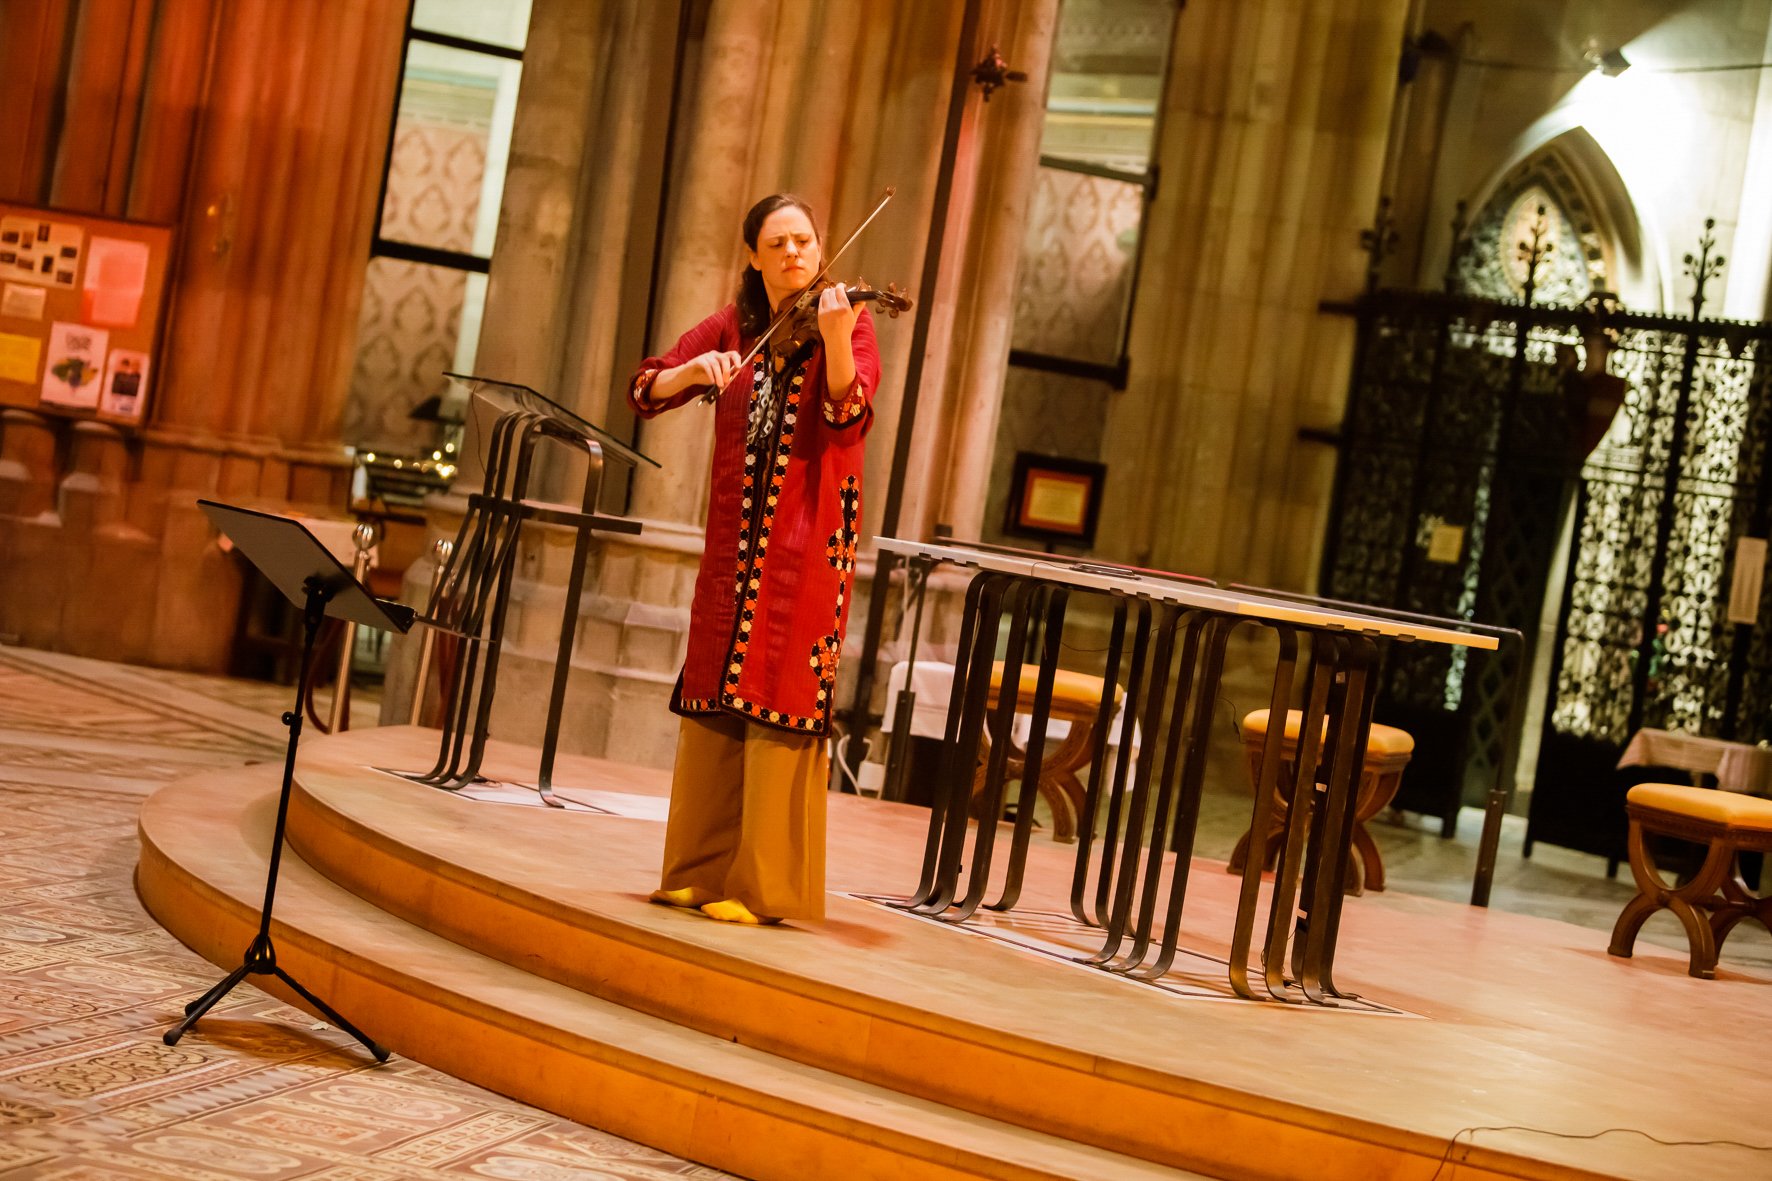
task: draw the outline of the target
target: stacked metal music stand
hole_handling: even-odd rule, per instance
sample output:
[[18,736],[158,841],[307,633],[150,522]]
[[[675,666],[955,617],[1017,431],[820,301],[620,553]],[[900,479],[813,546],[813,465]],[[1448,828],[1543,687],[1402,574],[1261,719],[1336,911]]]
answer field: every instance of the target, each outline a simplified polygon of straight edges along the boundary
[[[1172,575],[988,547],[880,539],[881,548],[906,557],[924,585],[929,565],[944,563],[976,570],[967,589],[939,777],[918,886],[902,906],[921,915],[963,923],[980,909],[1010,910],[1020,896],[1066,608],[1074,593],[1107,595],[1113,610],[1093,757],[1079,831],[1069,908],[1078,923],[1102,930],[1101,947],[1080,961],[1134,979],[1155,980],[1174,964],[1203,789],[1207,746],[1229,639],[1244,624],[1272,630],[1279,643],[1269,697],[1270,717],[1284,718],[1301,679],[1304,699],[1292,805],[1264,920],[1260,912],[1261,858],[1250,858],[1243,873],[1229,962],[1230,985],[1241,998],[1330,1005],[1342,998],[1331,973],[1350,863],[1357,786],[1376,696],[1380,641],[1439,643],[1494,650],[1500,630],[1359,608],[1337,607]],[[1007,787],[1005,766],[1018,695],[1025,652],[1038,652],[1038,668],[1015,821],[997,896],[989,900]],[[1251,817],[1252,831],[1267,832],[1274,811],[1284,725],[1269,725]],[[1143,740],[1137,754],[1122,740],[1110,768],[1107,742],[1121,682],[1127,719],[1136,719]],[[991,737],[970,857],[966,851],[981,741]],[[1007,625],[995,714],[987,718],[993,667]],[[1106,795],[1105,835],[1096,854],[1094,826]],[[1259,983],[1251,980],[1250,955],[1260,936]],[[1165,854],[1174,851],[1165,890]],[[1300,675],[1301,646],[1310,656]]]
[[[587,559],[593,532],[638,535],[640,523],[597,513],[607,459],[632,467],[656,462],[615,437],[525,385],[454,373],[445,375],[466,383],[479,409],[493,415],[486,439],[486,469],[482,492],[469,496],[468,508],[440,577],[435,580],[425,622],[458,643],[453,675],[445,686],[439,753],[433,769],[409,777],[444,790],[459,790],[476,781],[483,761],[523,526],[536,521],[573,528],[575,537],[541,751],[538,790],[548,805],[564,806],[552,793],[552,774]],[[539,471],[538,456],[543,443],[583,455],[587,466],[578,507],[532,499],[529,486]]]

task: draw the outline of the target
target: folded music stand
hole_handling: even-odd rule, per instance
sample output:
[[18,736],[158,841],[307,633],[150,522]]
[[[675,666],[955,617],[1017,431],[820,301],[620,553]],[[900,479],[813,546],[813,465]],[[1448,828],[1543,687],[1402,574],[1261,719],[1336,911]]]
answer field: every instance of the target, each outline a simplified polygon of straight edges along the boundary
[[415,618],[411,607],[374,597],[331,552],[296,519],[201,499],[197,502],[209,519],[266,578],[303,611],[304,635],[294,707],[281,716],[289,734],[259,928],[239,967],[186,1008],[184,1019],[162,1036],[166,1045],[173,1045],[203,1016],[249,974],[274,976],[320,1012],[327,1020],[362,1043],[379,1063],[390,1055],[277,964],[270,926],[293,780],[297,748],[305,710],[304,697],[321,620],[329,616],[404,634]]

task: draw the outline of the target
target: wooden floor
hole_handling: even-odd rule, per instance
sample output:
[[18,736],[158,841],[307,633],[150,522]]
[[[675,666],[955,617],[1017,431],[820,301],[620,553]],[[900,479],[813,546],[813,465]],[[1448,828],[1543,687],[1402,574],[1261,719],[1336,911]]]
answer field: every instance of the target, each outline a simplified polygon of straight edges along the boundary
[[[825,924],[755,930],[643,903],[654,883],[663,827],[655,820],[462,800],[367,769],[427,766],[434,734],[374,729],[305,745],[278,914],[282,960],[312,987],[398,1051],[519,1098],[748,1177],[1626,1177],[1743,1178],[1772,1176],[1772,1153],[1719,1145],[1660,1146],[1634,1130],[1666,1141],[1772,1141],[1764,1131],[1772,978],[1726,966],[1714,982],[1685,977],[1680,954],[1643,943],[1633,961],[1605,955],[1605,935],[1570,925],[1392,893],[1349,902],[1337,961],[1337,983],[1409,1016],[1311,1011],[1277,1004],[1182,998],[848,897],[831,898]],[[154,796],[142,813],[141,895],[158,919],[218,963],[235,962],[260,896],[275,786],[274,766],[209,773]],[[829,882],[841,894],[904,894],[916,876],[927,813],[854,797],[832,797]],[[1182,942],[1207,956],[1225,954],[1236,879],[1197,861]],[[663,795],[666,777],[655,771],[581,759],[564,761],[566,793]],[[1039,841],[1022,908],[1063,913],[1069,848]],[[533,775],[533,753],[498,749],[492,771],[515,780]]]

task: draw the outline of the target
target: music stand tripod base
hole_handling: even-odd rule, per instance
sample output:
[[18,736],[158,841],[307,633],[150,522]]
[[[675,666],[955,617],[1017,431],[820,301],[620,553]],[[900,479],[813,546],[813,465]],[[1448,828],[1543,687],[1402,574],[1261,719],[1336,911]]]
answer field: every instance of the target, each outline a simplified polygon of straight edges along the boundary
[[320,624],[329,615],[403,634],[411,624],[411,610],[376,599],[324,546],[296,520],[200,499],[197,504],[255,566],[293,602],[303,607],[304,637],[294,707],[281,717],[289,732],[259,928],[238,966],[201,997],[185,1006],[183,1019],[163,1035],[164,1044],[175,1045],[187,1031],[248,976],[271,976],[278,980],[335,1026],[360,1042],[378,1062],[386,1062],[390,1052],[368,1037],[278,965],[270,928],[293,783],[296,754],[304,717],[306,688]]

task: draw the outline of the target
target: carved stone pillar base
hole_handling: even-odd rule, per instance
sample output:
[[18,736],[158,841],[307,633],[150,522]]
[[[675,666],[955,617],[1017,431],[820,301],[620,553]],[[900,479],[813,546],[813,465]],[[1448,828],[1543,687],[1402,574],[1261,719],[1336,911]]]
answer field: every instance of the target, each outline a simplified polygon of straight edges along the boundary
[[54,489],[50,474],[54,467],[55,442],[51,424],[42,416],[27,409],[0,409],[0,519],[31,517],[54,510]]
[[[639,537],[600,536],[594,541],[587,567],[561,729],[560,750],[667,768],[674,758],[678,720],[667,707],[685,650],[691,598],[702,545],[701,529],[669,522],[641,521],[644,531]],[[537,745],[543,732],[575,537],[567,528],[530,523],[519,541],[516,578],[506,621],[491,724],[493,737]],[[417,629],[390,652],[382,715],[383,724],[404,723],[410,715],[420,633]],[[455,538],[466,500],[446,495],[427,504],[431,540]],[[408,567],[404,598],[415,605],[426,602],[434,569],[427,545],[427,558]]]
[[[593,547],[587,570],[561,742],[562,749],[651,766],[669,767],[674,759],[678,720],[667,707],[686,649],[691,600],[702,546],[701,529],[668,522],[643,521],[639,537],[603,537]],[[572,534],[565,529],[536,529],[525,540],[519,555],[519,577],[506,636],[511,681],[501,684],[493,718],[501,736],[532,743],[541,738],[573,548]]]
[[49,418],[26,411],[0,411],[0,609],[0,639],[85,656],[218,673],[229,670],[243,575],[238,561],[220,551],[212,528],[195,505],[199,496],[342,507],[349,470],[340,454],[298,452],[154,432],[131,438],[102,423]]

